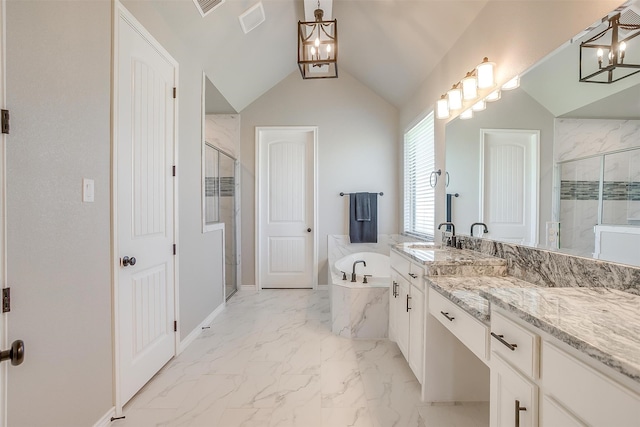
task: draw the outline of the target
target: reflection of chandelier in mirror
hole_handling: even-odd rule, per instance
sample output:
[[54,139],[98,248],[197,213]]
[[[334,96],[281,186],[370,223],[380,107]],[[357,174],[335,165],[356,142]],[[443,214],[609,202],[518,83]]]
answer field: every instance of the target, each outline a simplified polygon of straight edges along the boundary
[[315,21],[298,21],[298,64],[303,79],[324,78],[338,78],[337,61],[338,40],[337,31],[337,20],[327,21],[323,21],[324,12],[320,7],[320,3],[318,0],[318,7],[314,12]]
[[[640,16],[630,10],[621,15],[619,13],[609,18],[607,28],[580,44],[580,82],[599,83],[609,84],[640,72],[640,48],[629,49],[639,43],[631,43],[629,42],[640,34]],[[623,19],[626,23],[621,22]]]

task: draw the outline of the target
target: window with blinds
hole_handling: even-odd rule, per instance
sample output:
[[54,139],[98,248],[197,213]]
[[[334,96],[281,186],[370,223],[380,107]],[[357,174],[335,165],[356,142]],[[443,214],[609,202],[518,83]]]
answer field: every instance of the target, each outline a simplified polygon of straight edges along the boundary
[[404,234],[430,239],[434,239],[435,215],[435,192],[430,183],[430,176],[435,167],[434,113],[432,112],[411,129],[405,133],[404,138]]

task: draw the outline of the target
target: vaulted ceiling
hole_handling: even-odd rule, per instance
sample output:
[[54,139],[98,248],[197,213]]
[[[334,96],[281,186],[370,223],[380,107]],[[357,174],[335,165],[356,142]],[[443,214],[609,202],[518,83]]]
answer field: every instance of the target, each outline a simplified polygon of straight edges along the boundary
[[[332,15],[338,20],[339,43],[338,72],[346,71],[397,108],[403,105],[479,13],[488,0],[333,0]],[[203,18],[192,0],[146,0],[146,6],[155,8],[172,32],[202,60],[207,76],[232,107],[239,112],[291,73],[297,70],[297,20],[305,20],[303,0],[262,0],[266,17],[266,21],[249,33],[244,35],[237,17],[255,4],[258,0],[228,0]]]

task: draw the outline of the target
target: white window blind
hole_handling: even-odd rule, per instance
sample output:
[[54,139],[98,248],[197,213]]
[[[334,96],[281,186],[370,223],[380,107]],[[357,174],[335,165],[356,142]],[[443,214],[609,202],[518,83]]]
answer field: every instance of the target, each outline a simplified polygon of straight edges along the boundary
[[418,237],[433,239],[434,235],[435,207],[435,193],[430,184],[430,175],[435,170],[434,139],[434,116],[433,111],[404,135],[404,233]]

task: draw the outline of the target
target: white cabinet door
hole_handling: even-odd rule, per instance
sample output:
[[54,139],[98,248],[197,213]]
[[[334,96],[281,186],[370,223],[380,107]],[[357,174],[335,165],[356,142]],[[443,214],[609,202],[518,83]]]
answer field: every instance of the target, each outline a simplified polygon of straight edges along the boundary
[[396,329],[396,341],[406,360],[409,360],[409,346],[410,314],[407,308],[409,303],[410,293],[410,286],[408,281],[402,277],[398,275],[398,292],[399,292],[397,309],[398,311]]
[[490,389],[490,427],[537,427],[537,386],[528,380],[495,353],[493,353],[491,362]]
[[409,356],[408,360],[410,366],[420,383],[422,384],[424,359],[424,338],[425,316],[425,303],[424,292],[411,284],[410,290],[409,311]]

